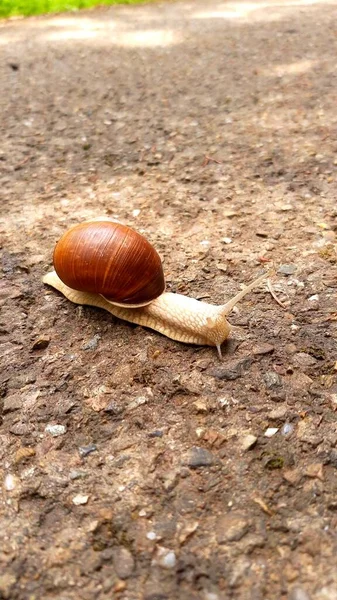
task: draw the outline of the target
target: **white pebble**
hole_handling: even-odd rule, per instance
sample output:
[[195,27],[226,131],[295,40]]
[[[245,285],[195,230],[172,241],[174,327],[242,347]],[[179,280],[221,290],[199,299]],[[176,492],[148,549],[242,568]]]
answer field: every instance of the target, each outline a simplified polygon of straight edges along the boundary
[[225,237],[221,239],[222,242],[226,244],[227,244],[227,245],[232,243],[232,238],[228,237]]
[[278,428],[271,428],[273,427],[269,428],[265,431],[264,436],[269,438],[273,436],[278,432]]
[[317,301],[319,300],[319,296],[320,295],[316,294],[308,298],[308,301],[315,302],[313,301]]
[[162,567],[166,569],[171,569],[175,567],[176,563],[176,557],[174,551],[168,549],[163,547],[159,547],[161,548],[158,548],[157,560],[156,562]]
[[153,531],[151,531],[146,534],[147,539],[152,540],[150,541],[154,541],[157,537],[156,533]]
[[16,477],[11,474],[7,474],[4,481],[4,486],[7,491],[11,491],[15,489],[16,485]]
[[66,426],[62,425],[57,425],[59,424],[54,425],[48,424],[45,428],[45,432],[46,432],[53,436],[53,437],[57,437],[65,434],[67,429],[66,430]]
[[88,501],[89,497],[88,495],[84,495],[78,494],[72,500],[73,504],[74,504],[77,506],[86,504]]

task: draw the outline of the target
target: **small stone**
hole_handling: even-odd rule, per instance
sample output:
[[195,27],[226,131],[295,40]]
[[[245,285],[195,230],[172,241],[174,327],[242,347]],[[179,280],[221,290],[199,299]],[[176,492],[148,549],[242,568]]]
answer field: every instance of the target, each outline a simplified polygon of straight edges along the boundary
[[247,518],[243,515],[239,513],[228,513],[220,518],[217,523],[216,528],[216,534],[217,542],[220,544],[228,542],[237,541],[241,540],[248,531],[250,527],[250,524]]
[[253,447],[256,443],[258,438],[255,436],[251,434],[247,434],[241,441],[241,448],[243,451],[247,451]]
[[284,264],[280,266],[277,272],[280,274],[287,276],[293,275],[295,272],[297,268],[296,269],[296,265],[292,264]]
[[300,481],[302,477],[302,473],[299,469],[293,468],[295,469],[289,469],[283,472],[283,478],[287,481],[292,485],[297,485]]
[[114,400],[111,400],[108,404],[104,409],[104,412],[106,412],[113,416],[114,415],[116,416],[122,412],[123,412],[123,408]]
[[274,346],[270,344],[266,343],[260,343],[262,344],[258,344],[253,347],[253,354],[256,355],[262,355],[269,354],[273,352],[274,352]]
[[278,431],[280,429],[276,428],[269,428],[265,431],[264,436],[269,438],[274,436]]
[[148,540],[153,541],[157,539],[157,534],[153,531],[148,531],[146,535],[147,539],[150,539]]
[[308,594],[303,588],[303,587],[296,585],[290,591],[288,600],[311,600],[309,595]]
[[232,238],[228,237],[225,237],[220,240],[225,244],[228,245],[232,243]]
[[335,448],[331,450],[329,457],[330,463],[333,466],[331,467],[337,468],[337,448],[336,450]]
[[81,457],[84,457],[97,450],[97,449],[96,445],[92,444],[90,444],[90,445],[82,447],[79,447],[79,450],[78,450]]
[[288,407],[286,406],[280,406],[280,407],[273,409],[268,415],[268,420],[279,420],[284,419],[288,412]]
[[312,478],[317,478],[323,481],[323,464],[321,463],[313,463],[309,465],[308,466],[305,471],[305,475]]
[[32,350],[43,350],[43,349],[47,348],[50,342],[50,338],[48,337],[42,337],[40,338],[39,338],[34,342],[32,346]]
[[200,398],[194,402],[193,401],[193,405],[198,413],[205,413],[208,411],[208,407],[206,399],[202,398]]
[[135,565],[134,559],[130,551],[122,546],[115,549],[113,555],[113,562],[114,568],[118,577],[123,580],[131,576],[134,569]]
[[157,549],[157,552],[155,557],[153,563],[158,565],[164,568],[169,570],[174,568],[176,564],[176,557],[174,551],[164,547],[159,546]]
[[4,487],[6,491],[12,491],[17,487],[18,481],[16,476],[11,474],[7,474],[5,477],[4,483]]
[[315,294],[311,296],[308,298],[309,303],[310,302],[315,302],[319,301],[319,295],[317,294]]
[[3,412],[6,413],[21,409],[23,405],[23,401],[22,397],[18,394],[14,394],[10,396],[9,396],[4,399],[3,408]]
[[282,426],[281,430],[281,434],[285,436],[288,436],[292,434],[294,430],[294,425],[290,423],[286,423]]
[[86,477],[87,475],[87,473],[83,471],[78,471],[80,470],[72,469],[69,474],[69,478],[72,480],[74,480]]
[[213,592],[210,592],[206,591],[205,594],[205,600],[220,600],[220,598],[218,594]]
[[182,463],[189,466],[191,468],[205,467],[213,465],[215,462],[215,458],[212,453],[205,449],[200,447],[192,447],[188,452],[183,459]]
[[65,434],[67,430],[66,426],[57,424],[53,425],[49,424],[45,427],[45,432],[48,433],[54,437],[57,437]]
[[94,350],[98,347],[98,343],[101,338],[102,337],[98,334],[95,334],[88,342],[82,345],[82,350]]
[[0,597],[4,599],[5,600],[9,600],[13,597],[12,594],[12,589],[17,580],[14,574],[8,572],[0,575]]
[[151,438],[159,438],[163,437],[164,433],[162,430],[154,430],[156,431],[149,432],[148,437]]
[[297,366],[302,367],[308,367],[316,365],[316,359],[310,355],[304,352],[299,352],[295,354],[294,353],[293,360],[294,362]]
[[15,435],[21,436],[22,435],[26,435],[30,433],[32,429],[32,426],[27,423],[19,422],[14,424],[14,425],[10,427],[9,431]]
[[268,389],[274,389],[282,386],[282,380],[281,378],[276,372],[272,371],[268,371],[264,374],[264,378],[265,384]]
[[73,504],[77,506],[86,504],[88,502],[89,496],[87,495],[77,494],[72,500]]
[[138,397],[129,403],[126,409],[126,412],[132,411],[142,405],[146,404],[148,400],[146,396],[140,396]]
[[248,370],[252,363],[252,358],[248,357],[244,357],[246,358],[236,360],[232,360],[223,365],[212,370],[210,374],[214,377],[221,380],[235,380],[243,376],[244,372]]

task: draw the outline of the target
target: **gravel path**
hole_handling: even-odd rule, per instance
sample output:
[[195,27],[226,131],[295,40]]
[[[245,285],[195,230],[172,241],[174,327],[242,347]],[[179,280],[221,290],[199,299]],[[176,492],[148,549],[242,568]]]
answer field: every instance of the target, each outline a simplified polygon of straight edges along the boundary
[[[271,600],[337,600],[336,540],[337,474],[336,230],[337,100],[336,40],[337,2],[312,0],[223,2],[193,1],[98,9],[84,12],[0,22],[0,170],[2,278],[0,284],[1,380],[0,475],[3,483],[0,501],[0,598],[11,600]],[[264,285],[245,299],[230,319],[236,328],[220,362],[214,349],[179,344],[145,328],[132,326],[94,308],[76,307],[40,282],[50,267],[54,243],[71,224],[103,214],[113,216],[144,232],[162,255],[169,290],[220,304],[269,265],[275,264],[274,288],[284,307],[280,307]]]

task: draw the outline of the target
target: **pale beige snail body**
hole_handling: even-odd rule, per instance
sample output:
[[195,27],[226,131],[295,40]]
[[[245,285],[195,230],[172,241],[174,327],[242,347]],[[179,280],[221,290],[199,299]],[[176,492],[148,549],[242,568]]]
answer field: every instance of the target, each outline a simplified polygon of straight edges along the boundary
[[224,305],[216,306],[179,294],[165,292],[165,284],[161,261],[156,251],[144,237],[130,228],[105,218],[79,224],[65,233],[56,246],[53,259],[55,270],[49,273],[43,278],[43,282],[53,287],[74,303],[94,306],[105,309],[118,318],[150,328],[159,332],[174,340],[192,344],[216,346],[221,357],[221,344],[228,338],[231,328],[227,320],[228,315],[237,302],[266,278],[267,274],[262,275],[246,287]]

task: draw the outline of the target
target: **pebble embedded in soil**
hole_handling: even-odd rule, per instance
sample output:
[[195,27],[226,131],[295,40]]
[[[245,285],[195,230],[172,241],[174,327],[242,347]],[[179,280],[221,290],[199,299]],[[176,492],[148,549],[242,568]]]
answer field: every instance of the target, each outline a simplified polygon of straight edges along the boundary
[[56,437],[60,436],[65,434],[67,430],[66,426],[58,424],[48,424],[45,428],[45,432],[50,434],[51,436]]
[[278,432],[278,428],[274,428],[272,427],[270,428],[269,428],[265,431],[264,436],[268,438],[272,437]]
[[95,334],[89,341],[82,345],[82,350],[93,350],[97,349],[99,341],[101,338],[102,337],[98,334]]
[[264,374],[263,378],[265,382],[266,387],[269,389],[274,389],[282,386],[282,380],[281,378],[276,372],[272,371],[268,371]]
[[85,457],[91,453],[97,451],[97,448],[95,444],[89,444],[91,445],[80,447],[79,447],[78,451],[81,457]]
[[73,504],[74,504],[77,506],[87,504],[89,497],[88,495],[77,494],[72,500]]
[[296,585],[290,591],[289,595],[288,600],[311,600],[311,598],[307,592],[303,587]]
[[224,380],[235,380],[243,376],[246,370],[248,370],[252,363],[252,358],[248,357],[243,358],[229,361],[227,363],[216,368],[211,371],[211,375],[217,379]]
[[122,546],[115,549],[113,553],[113,563],[116,573],[120,579],[125,579],[129,578],[132,574],[134,570],[135,566],[135,562],[133,557],[130,551]]
[[186,454],[183,458],[182,463],[192,468],[205,467],[213,465],[217,461],[212,453],[205,449],[200,447],[192,447]]
[[296,265],[292,264],[284,264],[279,267],[277,272],[280,274],[284,275],[289,276],[294,274],[297,268]]
[[158,565],[165,569],[169,570],[174,568],[176,564],[176,556],[174,551],[164,547],[158,546],[156,554],[153,563]]
[[248,434],[241,440],[240,445],[242,449],[242,450],[246,451],[252,448],[256,443],[258,438],[255,436],[251,434]]
[[4,487],[6,491],[13,491],[16,487],[18,482],[16,476],[12,474],[7,474],[5,477],[4,483]]
[[241,540],[248,532],[250,527],[250,523],[246,516],[242,514],[233,512],[228,514],[224,515],[218,519],[216,527],[216,533],[217,543],[222,544],[228,542],[233,542]]

